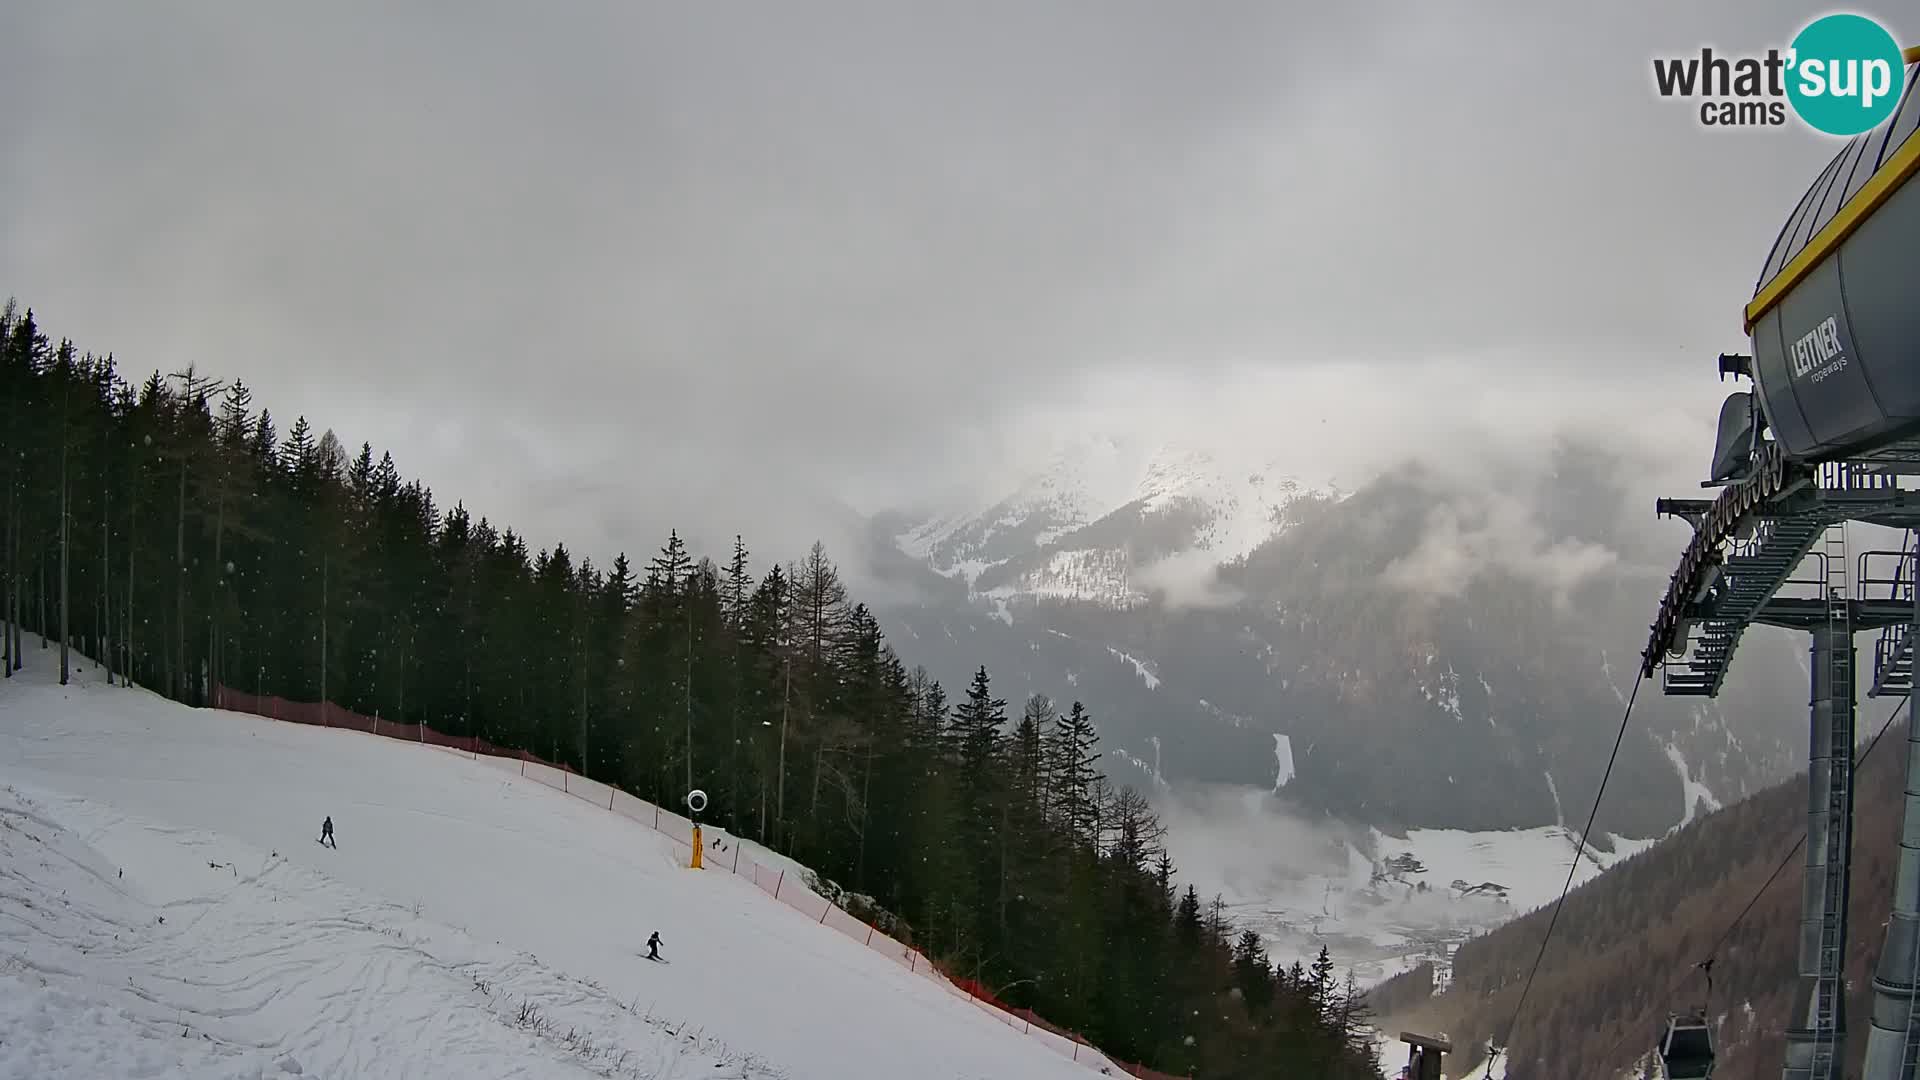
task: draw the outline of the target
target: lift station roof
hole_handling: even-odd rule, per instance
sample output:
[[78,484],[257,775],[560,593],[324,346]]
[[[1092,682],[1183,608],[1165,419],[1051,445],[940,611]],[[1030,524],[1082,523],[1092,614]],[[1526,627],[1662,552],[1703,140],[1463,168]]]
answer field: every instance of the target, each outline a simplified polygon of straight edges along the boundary
[[[1768,426],[1790,456],[1817,460],[1869,449],[1920,433],[1920,183],[1909,183],[1920,169],[1920,71],[1910,66],[1901,105],[1887,122],[1849,140],[1815,180],[1779,232],[1745,315],[1752,342],[1756,388]],[[1920,50],[1907,51],[1909,65],[1920,60]]]

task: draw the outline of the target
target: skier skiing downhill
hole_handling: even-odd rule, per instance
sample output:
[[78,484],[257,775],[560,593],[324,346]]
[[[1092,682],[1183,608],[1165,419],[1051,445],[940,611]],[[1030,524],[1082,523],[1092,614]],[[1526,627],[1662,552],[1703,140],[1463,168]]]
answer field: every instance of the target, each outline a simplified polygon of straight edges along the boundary
[[647,941],[648,951],[647,958],[655,961],[662,960],[658,953],[658,948],[662,942],[657,931],[653,931]]
[[333,836],[333,826],[329,815],[323,821],[321,836],[319,842],[326,846],[337,849],[337,845],[334,841]]

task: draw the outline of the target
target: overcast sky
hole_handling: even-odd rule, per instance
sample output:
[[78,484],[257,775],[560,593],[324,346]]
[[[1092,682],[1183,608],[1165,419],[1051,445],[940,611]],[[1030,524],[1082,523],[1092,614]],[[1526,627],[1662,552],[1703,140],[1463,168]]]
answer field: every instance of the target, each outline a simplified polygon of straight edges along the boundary
[[[1797,127],[1716,133],[1651,90],[1652,56],[1781,44],[1819,9],[1769,0],[1587,4],[1280,3],[664,4],[153,4],[12,0],[0,28],[0,290],[34,306],[49,328],[140,373],[187,364],[249,382],[285,425],[296,413],[393,453],[404,471],[547,544],[649,552],[669,523],[712,545],[736,531],[786,556],[832,526],[818,499],[831,494],[865,508],[937,496],[1029,461],[1043,433],[1081,424],[1159,424],[1218,433],[1210,403],[1233,405],[1243,440],[1292,429],[1307,474],[1408,437],[1421,415],[1521,418],[1527,433],[1570,419],[1643,446],[1677,439],[1687,477],[1706,467],[1717,351],[1744,348],[1737,318],[1775,231],[1836,145]],[[1648,419],[1656,405],[1681,418],[1698,402],[1697,426],[1664,437]]]

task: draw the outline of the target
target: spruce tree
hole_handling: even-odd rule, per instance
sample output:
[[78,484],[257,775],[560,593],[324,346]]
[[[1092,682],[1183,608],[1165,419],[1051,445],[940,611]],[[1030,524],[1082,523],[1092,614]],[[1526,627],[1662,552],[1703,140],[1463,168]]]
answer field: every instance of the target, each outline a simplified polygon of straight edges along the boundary
[[1354,986],[1332,987],[1332,956],[1271,977],[1256,935],[1233,935],[1221,908],[1174,884],[1174,863],[1146,799],[1101,775],[1094,721],[1077,702],[1061,717],[1044,698],[1030,698],[1013,728],[983,666],[956,707],[925,672],[908,672],[816,542],[792,573],[777,565],[751,584],[742,537],[723,566],[689,551],[675,531],[640,583],[624,555],[606,569],[561,538],[539,544],[456,503],[448,511],[369,442],[351,456],[302,416],[283,436],[239,381],[225,388],[193,372],[126,382],[109,358],[51,345],[30,314],[0,307],[0,668],[22,666],[24,632],[99,651],[121,678],[193,702],[224,686],[410,723],[575,765],[638,797],[677,806],[692,768],[729,824],[876,898],[884,911],[859,910],[957,976],[975,977],[1125,1059],[1222,1078],[1273,1073],[1360,1077],[1368,1055],[1352,1040],[1368,1007]]
[[1003,787],[998,768],[1006,702],[992,695],[989,675],[983,665],[977,670],[965,698],[954,708],[951,727],[954,750],[954,782],[959,823],[958,848],[972,894],[966,903],[974,911],[975,939],[981,956],[991,954],[1000,942],[1000,921],[993,917],[998,907],[1000,807],[998,803]]
[[749,614],[749,602],[754,586],[749,571],[748,557],[749,552],[742,536],[736,535],[732,554],[727,567],[724,591],[725,614],[728,627],[737,634],[744,626]]
[[1260,936],[1256,931],[1249,929],[1242,932],[1235,944],[1232,957],[1235,984],[1240,991],[1251,1015],[1260,1018],[1274,997],[1274,981],[1269,959]]
[[1203,926],[1199,899],[1195,888],[1191,883],[1180,899],[1175,911],[1174,924],[1177,942],[1187,951],[1197,951],[1200,945]]
[[1308,979],[1310,995],[1316,1006],[1323,1010],[1327,1010],[1333,1007],[1335,990],[1334,973],[1334,965],[1327,946],[1322,945],[1312,965]]
[[1092,718],[1076,700],[1066,715],[1056,719],[1048,738],[1049,809],[1070,836],[1091,850],[1097,843],[1097,825],[1095,779],[1098,774],[1097,733]]

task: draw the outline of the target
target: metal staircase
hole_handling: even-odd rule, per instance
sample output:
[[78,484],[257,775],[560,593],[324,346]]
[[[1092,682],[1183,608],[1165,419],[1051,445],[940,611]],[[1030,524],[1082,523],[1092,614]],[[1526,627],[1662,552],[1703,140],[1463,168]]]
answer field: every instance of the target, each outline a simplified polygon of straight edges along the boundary
[[1819,921],[1818,978],[1814,988],[1813,1027],[1819,1036],[1814,1047],[1811,1074],[1812,1080],[1833,1080],[1842,1049],[1837,1038],[1842,994],[1852,794],[1851,776],[1854,729],[1849,706],[1853,689],[1852,608],[1844,521],[1826,529],[1822,552],[1824,597],[1826,605],[1826,649],[1820,649],[1827,664],[1827,686],[1832,705],[1824,765],[1828,771],[1824,865],[1824,902]]
[[[1784,1030],[1783,1080],[1838,1080],[1844,1073],[1849,1022],[1844,980],[1854,808],[1853,773],[1860,666],[1852,636],[1859,630],[1881,631],[1874,653],[1872,695],[1908,694],[1914,686],[1920,638],[1920,491],[1901,484],[1920,475],[1920,445],[1853,459],[1812,463],[1786,462],[1773,442],[1755,451],[1753,471],[1711,499],[1661,499],[1656,512],[1685,519],[1695,529],[1665,590],[1642,657],[1643,676],[1660,667],[1666,694],[1716,696],[1747,626],[1758,623],[1811,637],[1806,837],[1792,1007]],[[1910,730],[1900,861],[1882,958],[1874,977],[1865,1066],[1872,1080],[1915,1080],[1920,1050],[1920,789],[1920,729]],[[1899,550],[1861,552],[1855,577],[1845,527],[1850,520],[1906,532]],[[1892,574],[1868,570],[1883,559],[1896,563]]]
[[[1900,623],[1883,628],[1875,647],[1874,674],[1869,697],[1908,694],[1913,688],[1914,660],[1914,640],[1911,623]],[[1915,562],[1920,556],[1915,543],[1920,540],[1920,532],[1908,529],[1902,543],[1902,552],[1891,587],[1891,599],[1912,607],[1915,597]]]
[[[1664,692],[1671,695],[1710,696],[1717,694],[1733,654],[1745,632],[1759,612],[1811,550],[1828,522],[1822,516],[1811,514],[1792,517],[1761,519],[1749,539],[1732,541],[1714,589],[1716,593],[1711,615],[1693,638],[1685,662],[1666,664],[1662,676]],[[1844,581],[1845,566],[1839,568]]]

